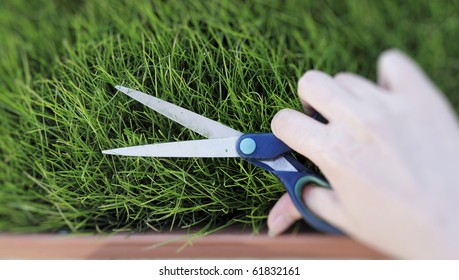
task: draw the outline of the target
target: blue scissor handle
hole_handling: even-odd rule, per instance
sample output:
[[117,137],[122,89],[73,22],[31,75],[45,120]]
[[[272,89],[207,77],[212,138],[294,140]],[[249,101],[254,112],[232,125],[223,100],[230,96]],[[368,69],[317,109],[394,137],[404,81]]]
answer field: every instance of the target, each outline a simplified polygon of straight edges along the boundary
[[279,171],[272,171],[280,180],[286,189],[295,206],[300,213],[305,222],[310,225],[315,229],[322,232],[332,234],[343,234],[340,230],[334,227],[317,216],[313,213],[311,211],[304,202],[302,194],[305,187],[310,184],[313,184],[324,188],[331,189],[329,183],[319,176],[311,172],[301,172]]
[[[331,187],[325,179],[308,169],[302,164],[296,160],[289,154],[293,150],[271,133],[253,133],[251,134],[245,134],[240,137],[237,143],[237,150],[240,156],[250,162],[276,175],[285,187],[294,204],[306,222],[314,228],[321,232],[333,234],[343,234],[340,230],[334,227],[318,217],[310,211],[303,201],[302,196],[303,189],[309,184],[313,184],[325,188],[331,189]],[[274,170],[269,166],[262,162],[262,160],[268,160],[276,158],[282,156],[295,167],[298,171],[280,171]]]

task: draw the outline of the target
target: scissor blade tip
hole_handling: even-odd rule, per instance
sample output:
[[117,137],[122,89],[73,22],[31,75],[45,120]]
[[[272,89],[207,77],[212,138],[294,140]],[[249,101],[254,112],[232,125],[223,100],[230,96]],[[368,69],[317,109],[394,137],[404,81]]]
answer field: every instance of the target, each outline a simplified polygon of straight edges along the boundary
[[115,154],[114,150],[105,150],[101,151],[102,153],[103,154]]
[[115,88],[120,91],[126,94],[127,94],[128,91],[132,91],[133,90],[126,87],[118,85],[116,85]]

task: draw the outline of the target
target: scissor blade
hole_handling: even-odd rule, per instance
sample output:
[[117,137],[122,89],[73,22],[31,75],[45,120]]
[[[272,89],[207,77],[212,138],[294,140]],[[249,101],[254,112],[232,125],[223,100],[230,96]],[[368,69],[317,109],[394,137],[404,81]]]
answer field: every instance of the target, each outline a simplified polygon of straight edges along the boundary
[[267,160],[259,161],[269,166],[273,169],[277,171],[287,171],[294,172],[298,171],[292,164],[283,157],[279,157],[279,158],[272,160]]
[[127,156],[154,157],[213,157],[239,157],[236,148],[236,144],[239,137],[231,137],[227,138],[221,138],[175,142],[171,142],[145,145],[128,147],[102,151],[102,153],[107,154]]
[[198,133],[199,134],[208,138],[222,138],[242,135],[242,133],[220,123],[188,110],[173,104],[152,96],[136,90],[117,85],[115,88],[157,112],[182,125]]

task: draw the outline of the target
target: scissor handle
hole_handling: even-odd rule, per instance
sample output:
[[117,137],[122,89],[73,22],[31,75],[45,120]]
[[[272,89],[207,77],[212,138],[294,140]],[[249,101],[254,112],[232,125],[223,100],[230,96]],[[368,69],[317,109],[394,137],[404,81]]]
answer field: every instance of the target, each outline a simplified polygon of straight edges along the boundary
[[280,180],[286,189],[295,206],[300,213],[305,222],[317,230],[325,233],[334,234],[343,234],[341,231],[323,220],[314,214],[303,201],[303,189],[310,184],[316,185],[323,188],[332,189],[329,183],[318,175],[309,171],[301,172],[279,171],[272,171]]
[[[342,232],[318,217],[310,211],[303,201],[302,196],[303,189],[309,184],[313,184],[325,188],[332,189],[327,181],[319,175],[310,170],[291,156],[292,149],[271,133],[253,133],[251,134],[245,134],[240,137],[237,144],[237,149],[238,153],[241,157],[258,166],[275,174],[280,180],[289,194],[294,204],[306,222],[311,226],[321,232],[333,234],[342,234]],[[263,160],[276,158],[282,156],[298,171],[280,171],[274,170],[263,162]]]

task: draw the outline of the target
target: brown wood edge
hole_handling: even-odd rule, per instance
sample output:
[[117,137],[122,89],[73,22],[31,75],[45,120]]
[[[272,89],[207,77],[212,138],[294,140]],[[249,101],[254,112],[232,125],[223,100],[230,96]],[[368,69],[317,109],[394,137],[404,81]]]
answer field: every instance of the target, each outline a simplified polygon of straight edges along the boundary
[[263,234],[258,235],[218,233],[202,237],[194,237],[181,233],[169,233],[167,234],[146,234],[124,235],[120,234],[108,236],[98,235],[89,236],[42,234],[0,234],[0,259],[344,259],[380,259],[385,257],[379,253],[357,242],[346,237],[338,237],[315,234],[305,234],[285,235],[273,238]]

